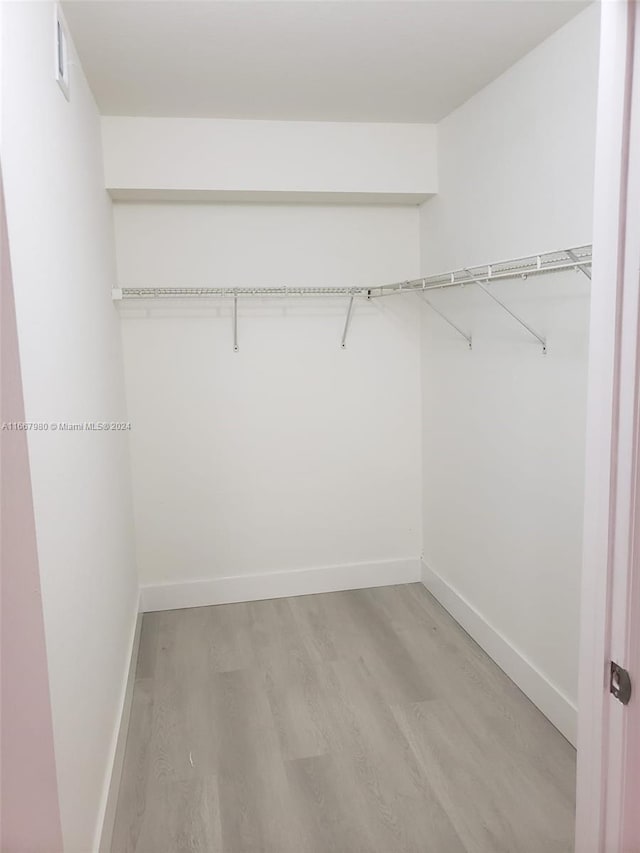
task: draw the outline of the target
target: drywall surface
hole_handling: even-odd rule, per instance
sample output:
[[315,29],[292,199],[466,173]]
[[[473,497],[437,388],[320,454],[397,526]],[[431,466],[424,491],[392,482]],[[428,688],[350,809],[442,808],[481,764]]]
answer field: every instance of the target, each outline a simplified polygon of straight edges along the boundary
[[51,424],[126,421],[119,318],[110,301],[115,272],[110,201],[103,185],[100,126],[95,106],[74,54],[69,102],[54,80],[54,8],[52,3],[4,3],[3,8],[2,155],[26,420],[50,426],[27,433],[48,662],[58,783],[65,853],[87,853],[97,845],[114,747],[137,601],[128,459],[128,437],[125,432],[54,430]]
[[[48,672],[26,431],[2,429],[0,440],[0,689],[3,697],[0,736],[2,742],[0,821],[0,850],[61,850],[62,843]],[[3,192],[0,185],[0,414],[1,424],[25,421],[12,282]]]
[[221,195],[223,199],[264,196],[267,201],[275,196],[317,198],[327,194],[330,200],[342,195],[377,201],[402,199],[419,203],[437,190],[436,126],[427,124],[394,124],[266,121],[125,117],[104,117],[102,121],[106,186],[116,197],[124,195],[142,197],[150,192],[166,196],[192,194]]
[[[420,551],[420,439],[419,316],[412,300],[396,299],[357,302],[345,350],[340,347],[348,300],[320,299],[239,302],[239,352],[234,352],[230,304],[157,304],[148,310],[129,303],[123,308],[123,333],[131,438],[136,532],[141,584],[148,585],[416,558]],[[384,207],[116,204],[114,208],[119,283],[123,285],[172,286],[366,285],[415,276],[418,265],[418,208]]]
[[[573,272],[520,282],[492,284],[493,291],[548,339],[548,354],[543,357],[539,343],[475,287],[434,293],[433,302],[473,336],[473,350],[426,307],[423,314],[424,561],[530,663],[572,706],[576,701],[585,425],[589,283],[582,274]],[[591,242],[598,44],[598,9],[594,6],[583,12],[439,125],[440,195],[421,207],[421,264],[425,274]]]

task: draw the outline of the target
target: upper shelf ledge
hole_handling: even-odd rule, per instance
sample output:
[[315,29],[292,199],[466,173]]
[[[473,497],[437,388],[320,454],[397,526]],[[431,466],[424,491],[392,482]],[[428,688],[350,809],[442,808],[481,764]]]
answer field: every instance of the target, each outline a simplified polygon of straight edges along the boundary
[[106,188],[114,199],[122,201],[205,201],[419,204],[437,192],[436,126],[423,124],[368,124],[312,122],[249,121],[209,119],[103,117],[102,128]]

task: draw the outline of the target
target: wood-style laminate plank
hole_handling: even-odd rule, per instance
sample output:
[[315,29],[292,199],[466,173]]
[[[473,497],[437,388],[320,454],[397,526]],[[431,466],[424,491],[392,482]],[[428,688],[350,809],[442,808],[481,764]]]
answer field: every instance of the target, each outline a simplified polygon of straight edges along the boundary
[[394,708],[394,714],[424,772],[430,779],[435,796],[441,802],[469,853],[569,853],[573,850],[573,812],[558,794],[557,786],[540,784],[514,756],[483,739],[481,731],[472,731],[447,702],[435,701]]
[[112,850],[121,853],[137,853],[141,848],[139,844],[141,830],[147,811],[147,802],[149,791],[149,775],[151,759],[150,750],[150,737],[153,708],[153,682],[149,679],[145,680],[139,679],[135,684],[122,772],[112,838]]
[[254,853],[293,853],[300,848],[297,826],[289,817],[289,790],[279,741],[260,670],[252,669],[214,674],[212,682],[212,737],[215,743],[215,762],[218,779],[223,851]]
[[152,613],[143,616],[135,675],[136,680],[154,678],[157,655],[158,643],[158,627],[159,621],[158,614]]
[[368,826],[373,827],[376,845],[370,849],[385,851],[446,851],[450,853],[464,853],[464,848],[448,816],[432,790],[429,778],[423,773],[378,684],[362,658],[356,661],[344,660],[330,663],[326,672],[325,691],[331,725],[329,732],[331,752],[344,779],[351,779],[351,801],[358,804]]
[[[558,731],[489,657],[452,619],[421,585],[409,585],[395,588],[401,598],[418,605],[412,617],[408,618],[403,633],[407,645],[422,654],[423,664],[438,687],[438,697],[459,714],[468,730],[482,738],[484,752],[487,758],[504,749],[541,788],[553,787],[556,794],[571,811],[575,806],[575,751]],[[377,599],[382,607],[387,597],[383,594]]]
[[135,849],[136,853],[209,853],[222,848],[217,783],[216,777],[207,776],[197,779],[153,784]]
[[112,847],[113,853],[170,853],[194,851],[213,853],[504,853],[566,853],[572,849],[576,753],[546,719],[419,584],[150,614],[144,616],[132,711]]
[[268,697],[271,711],[280,742],[283,757],[288,760],[322,755],[328,752],[328,729],[330,724],[324,700],[324,688],[320,676],[322,665],[298,659],[292,659],[279,662],[273,662],[264,670],[264,688]]
[[333,659],[363,659],[376,678],[389,703],[419,701],[431,698],[434,694],[434,685],[429,680],[420,655],[409,648],[387,616],[375,604],[379,589],[339,592],[314,597],[320,599],[323,610],[323,622],[332,641]]
[[290,785],[292,813],[302,829],[305,853],[378,853],[381,849],[380,839],[375,836],[375,828],[370,822],[355,778],[344,773],[339,756],[324,755],[287,762],[287,772]]

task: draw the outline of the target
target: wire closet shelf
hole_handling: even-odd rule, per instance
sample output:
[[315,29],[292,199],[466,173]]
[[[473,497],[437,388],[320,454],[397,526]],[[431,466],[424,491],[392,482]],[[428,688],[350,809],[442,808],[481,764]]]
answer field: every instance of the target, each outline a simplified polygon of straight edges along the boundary
[[223,298],[246,297],[260,298],[279,297],[342,297],[357,296],[372,298],[471,284],[481,281],[488,282],[506,279],[519,279],[534,275],[571,270],[588,271],[591,266],[592,249],[591,245],[579,247],[483,265],[463,268],[449,272],[394,283],[375,286],[309,287],[303,286],[229,287],[142,287],[124,286],[113,291],[114,300],[172,298]]
[[238,300],[244,298],[262,299],[270,298],[336,297],[349,298],[348,308],[341,346],[345,348],[347,334],[352,315],[354,300],[359,297],[369,299],[405,294],[421,295],[426,304],[463,337],[471,349],[472,339],[429,301],[425,294],[430,291],[476,284],[498,305],[540,342],[546,353],[546,340],[495,296],[487,286],[496,281],[521,280],[534,276],[575,270],[591,279],[592,245],[585,245],[477,266],[470,266],[447,272],[394,283],[372,286],[350,286],[332,287],[314,286],[216,287],[139,287],[125,286],[113,290],[114,301],[172,299],[233,299],[234,348],[237,352]]

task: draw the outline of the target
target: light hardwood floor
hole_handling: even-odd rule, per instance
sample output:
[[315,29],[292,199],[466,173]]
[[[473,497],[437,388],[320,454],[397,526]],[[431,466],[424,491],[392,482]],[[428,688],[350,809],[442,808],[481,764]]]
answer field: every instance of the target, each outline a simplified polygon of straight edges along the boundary
[[132,710],[112,848],[114,853],[418,853],[571,853],[573,841],[575,750],[419,584],[146,614],[144,618]]

